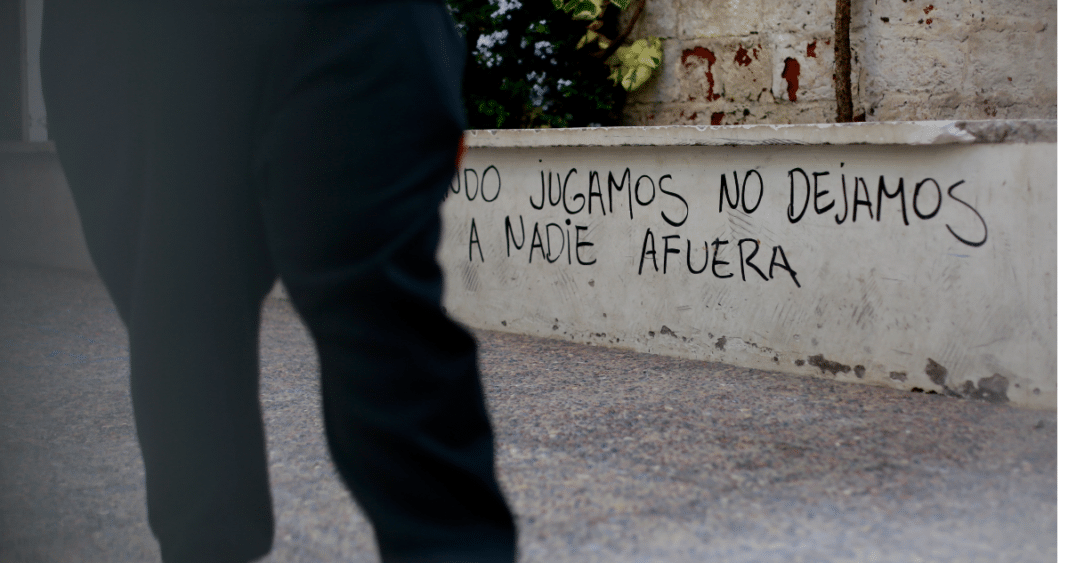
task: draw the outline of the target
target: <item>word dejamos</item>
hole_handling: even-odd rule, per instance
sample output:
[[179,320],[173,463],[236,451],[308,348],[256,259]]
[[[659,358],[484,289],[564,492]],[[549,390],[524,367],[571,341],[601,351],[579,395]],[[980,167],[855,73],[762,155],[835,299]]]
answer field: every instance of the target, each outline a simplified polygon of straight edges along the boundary
[[[929,221],[939,214],[943,204],[943,190],[937,180],[929,177],[916,182],[912,188],[910,205],[905,179],[899,177],[896,185],[880,174],[875,190],[876,196],[873,200],[867,181],[861,176],[853,176],[852,199],[850,196],[845,173],[841,174],[841,201],[829,190],[820,189],[820,177],[832,174],[826,171],[808,173],[798,166],[788,172],[790,188],[790,202],[787,208],[787,218],[791,224],[801,221],[810,207],[818,216],[838,208],[833,214],[835,223],[840,225],[851,219],[855,223],[865,210],[869,220],[882,221],[884,200],[890,213],[890,200],[899,199],[897,205],[904,225],[909,226],[909,209],[916,218]],[[971,211],[980,221],[983,232],[981,239],[965,238],[949,225],[945,225],[950,234],[963,244],[975,247],[982,246],[987,241],[989,232],[984,218],[974,207],[952,193],[966,182],[961,179],[944,190],[948,198]],[[931,195],[924,197],[925,202],[921,205],[921,193],[934,194],[934,204]]]

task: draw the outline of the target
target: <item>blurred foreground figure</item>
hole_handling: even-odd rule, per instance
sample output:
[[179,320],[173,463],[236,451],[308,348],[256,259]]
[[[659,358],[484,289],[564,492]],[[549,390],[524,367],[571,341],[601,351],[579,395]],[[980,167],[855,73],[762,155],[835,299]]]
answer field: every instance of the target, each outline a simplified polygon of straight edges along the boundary
[[383,562],[507,562],[515,560],[515,527],[494,475],[492,434],[476,366],[476,342],[441,311],[442,274],[435,260],[441,226],[438,208],[450,181],[465,120],[460,90],[464,52],[453,22],[440,0],[357,1],[259,0],[204,2],[169,0],[46,1],[42,61],[49,125],[78,207],[93,259],[129,331],[132,396],[137,432],[146,468],[148,516],[166,562],[247,562],[269,553],[274,529],[258,390],[258,332],[261,303],[279,275],[319,348],[326,436],[339,473],[374,526]]

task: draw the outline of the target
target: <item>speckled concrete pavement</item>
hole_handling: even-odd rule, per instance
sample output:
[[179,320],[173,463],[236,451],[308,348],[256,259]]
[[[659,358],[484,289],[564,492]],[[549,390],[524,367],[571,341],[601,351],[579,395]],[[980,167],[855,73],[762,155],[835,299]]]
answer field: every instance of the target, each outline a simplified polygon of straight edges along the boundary
[[[862,386],[497,333],[479,333],[486,390],[497,431],[499,474],[521,526],[521,563],[621,562],[1050,562],[1056,556],[1056,414],[993,404]],[[98,280],[85,274],[0,264],[0,562],[158,562],[158,550],[145,521],[143,473],[129,406],[126,334]],[[339,483],[324,446],[319,415],[316,355],[302,326],[287,302],[270,299],[265,307],[262,336],[263,393],[278,534],[269,562],[377,562],[371,529]]]

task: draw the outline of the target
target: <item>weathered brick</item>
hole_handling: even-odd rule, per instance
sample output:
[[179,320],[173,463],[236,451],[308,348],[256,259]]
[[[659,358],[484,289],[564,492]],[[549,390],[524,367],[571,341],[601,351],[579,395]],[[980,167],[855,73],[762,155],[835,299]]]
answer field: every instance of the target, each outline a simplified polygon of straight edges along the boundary
[[670,101],[691,102],[714,102],[722,99],[724,94],[723,67],[729,55],[721,49],[718,42],[707,40],[684,42],[681,46],[678,57],[669,63],[675,65],[679,81],[679,94],[677,98]]
[[910,93],[890,93],[883,95],[879,95],[872,102],[869,120],[874,121],[898,121],[921,120],[959,119],[967,119],[962,104],[963,99],[960,93],[950,93],[933,96],[917,96]]
[[1036,19],[1052,22],[1056,22],[1056,2],[1049,0],[955,0],[954,4],[960,4],[964,13],[974,19],[981,20],[1002,17]]
[[1036,62],[1036,34],[1016,31],[981,31],[970,35],[967,45],[971,64],[967,65],[967,72],[963,87],[964,91],[973,93],[978,96],[998,92],[1008,93],[1018,99],[1029,98],[1042,70]]
[[[865,113],[868,120],[976,119],[1012,117],[1053,118],[1056,114],[1056,2],[1052,0],[854,0],[851,36],[854,114]],[[661,123],[716,121],[722,123],[806,123],[835,120],[833,40],[834,2],[807,2],[803,0],[649,0],[649,4],[672,13],[642,16],[645,28],[670,37],[665,43],[665,65],[655,83],[631,95],[631,103],[646,113],[628,111],[628,120]]]
[[[674,0],[646,0],[646,4],[630,36],[633,39],[652,36],[665,38],[677,36],[678,14]],[[620,22],[621,30],[629,21],[621,17]],[[624,12],[621,16],[627,16],[628,12]]]
[[927,94],[934,94],[960,90],[963,86],[966,59],[963,45],[958,41],[922,41],[905,38],[882,37],[872,40],[870,37],[862,61],[867,71],[864,89],[871,92],[911,92]]
[[633,103],[628,103],[623,112],[622,121],[622,125],[627,126],[642,126],[653,125],[656,116],[662,103],[645,103],[635,102]]
[[[773,34],[772,41],[774,50],[773,61],[773,91],[776,98],[785,102],[829,100],[835,99],[834,80],[833,34],[823,34]],[[854,55],[854,60],[851,66],[851,79],[854,99],[859,98],[861,77],[860,73],[859,54],[861,47],[855,39],[851,45]]]
[[721,63],[720,74],[723,84],[723,93],[729,103],[755,102],[765,93],[771,93],[773,86],[772,50],[765,46],[759,36],[732,41],[728,40],[720,41],[720,50],[725,56]]
[[709,37],[742,36],[760,32],[763,25],[764,2],[773,2],[777,0],[679,0],[679,24],[678,37],[684,39]]
[[[776,0],[765,4],[765,20],[763,28],[765,31],[776,32],[829,33],[833,31],[836,8],[836,2],[832,1],[815,2],[803,0]],[[862,29],[869,23],[871,10],[868,6],[876,0],[853,0],[851,14],[851,30],[856,31]]]

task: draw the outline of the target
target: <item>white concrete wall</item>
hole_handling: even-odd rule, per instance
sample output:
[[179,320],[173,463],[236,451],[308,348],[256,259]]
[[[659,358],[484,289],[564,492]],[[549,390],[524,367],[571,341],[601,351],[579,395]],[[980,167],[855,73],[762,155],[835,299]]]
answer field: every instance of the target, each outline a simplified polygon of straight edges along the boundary
[[439,258],[447,272],[447,310],[468,325],[840,380],[998,400],[1039,408],[1056,408],[1055,305],[1055,122],[920,123],[706,128],[689,127],[469,132],[469,152],[443,208],[447,222]]
[[[1056,118],[1056,2],[1052,0],[853,0],[851,36],[854,110],[868,121],[1048,118]],[[665,38],[665,65],[651,81],[628,98],[626,125],[797,123],[835,122],[833,75],[833,36],[834,0],[650,0],[631,37],[658,36]],[[786,72],[791,59],[796,73]]]
[[0,142],[0,260],[88,271],[95,271],[88,253],[77,211],[62,168],[52,143]]
[[25,4],[26,50],[26,91],[28,115],[29,121],[25,140],[31,142],[44,142],[48,140],[46,111],[43,96],[40,66],[41,36],[43,16],[43,8],[44,0],[23,0]]

